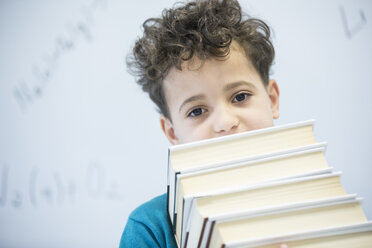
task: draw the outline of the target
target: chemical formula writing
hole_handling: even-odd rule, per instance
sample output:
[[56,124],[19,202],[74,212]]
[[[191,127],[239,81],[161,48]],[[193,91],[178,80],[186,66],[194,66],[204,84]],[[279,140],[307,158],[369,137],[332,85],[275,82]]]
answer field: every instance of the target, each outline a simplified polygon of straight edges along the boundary
[[54,49],[43,57],[42,62],[34,64],[32,67],[32,74],[31,78],[19,80],[13,90],[13,94],[18,104],[23,111],[26,111],[31,104],[38,98],[42,97],[43,93],[50,82],[57,69],[57,66],[62,57],[77,47],[78,44],[83,40],[90,42],[94,39],[91,30],[94,23],[94,19],[98,10],[103,10],[107,4],[106,0],[92,0],[88,5],[81,8],[81,18],[73,25],[68,25],[65,33],[58,35],[55,39]]
[[364,11],[361,9],[359,9],[358,13],[359,15],[358,16],[359,18],[355,21],[351,21],[350,18],[347,17],[344,6],[340,5],[339,8],[342,22],[345,34],[349,39],[351,39],[360,31],[366,26],[367,22],[367,20]]
[[69,204],[73,204],[83,198],[88,199],[115,201],[123,201],[125,197],[124,192],[120,190],[124,185],[120,187],[119,183],[108,176],[107,172],[102,164],[98,162],[93,162],[87,167],[85,174],[82,179],[77,180],[72,177],[67,177],[56,171],[43,171],[34,166],[26,179],[26,183],[22,186],[15,186],[14,182],[17,177],[11,176],[11,169],[6,166],[2,167],[0,171],[0,207],[10,206],[14,208],[21,208],[26,205],[30,205],[34,207],[43,206],[55,206]]

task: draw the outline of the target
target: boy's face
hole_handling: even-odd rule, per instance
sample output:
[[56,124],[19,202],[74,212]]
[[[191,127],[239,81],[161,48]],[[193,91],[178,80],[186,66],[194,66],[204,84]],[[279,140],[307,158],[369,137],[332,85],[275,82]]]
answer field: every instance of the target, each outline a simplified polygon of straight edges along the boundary
[[178,144],[210,138],[272,126],[273,120],[279,117],[279,90],[275,80],[270,80],[266,89],[259,75],[245,55],[243,50],[237,43],[233,42],[230,48],[230,54],[226,60],[219,60],[211,59],[204,62],[200,68],[200,60],[196,59],[183,63],[182,71],[172,68],[164,81],[164,91],[169,110],[171,121],[162,115],[160,119],[162,128],[169,141],[173,144]]

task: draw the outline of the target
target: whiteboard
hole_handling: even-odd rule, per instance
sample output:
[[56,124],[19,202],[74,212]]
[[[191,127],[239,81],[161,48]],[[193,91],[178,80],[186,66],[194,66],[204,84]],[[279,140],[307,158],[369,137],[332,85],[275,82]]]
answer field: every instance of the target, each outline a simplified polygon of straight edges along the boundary
[[[159,15],[162,9],[172,7],[173,0],[154,1],[83,0],[75,1],[4,1],[0,2],[0,227],[0,247],[117,247],[128,216],[136,206],[164,192],[166,188],[167,141],[161,132],[157,113],[154,106],[126,71],[125,57],[140,32],[140,26],[146,18]],[[356,193],[365,198],[363,206],[368,218],[372,219],[371,163],[369,159],[372,145],[371,123],[372,91],[371,72],[372,45],[372,3],[368,1],[290,1],[241,1],[244,9],[254,16],[264,19],[274,30],[273,39],[276,50],[276,57],[271,76],[278,81],[281,93],[280,105],[281,115],[276,125],[312,118],[316,118],[315,133],[318,141],[328,141],[327,158],[330,165],[343,172],[342,181],[347,192]]]

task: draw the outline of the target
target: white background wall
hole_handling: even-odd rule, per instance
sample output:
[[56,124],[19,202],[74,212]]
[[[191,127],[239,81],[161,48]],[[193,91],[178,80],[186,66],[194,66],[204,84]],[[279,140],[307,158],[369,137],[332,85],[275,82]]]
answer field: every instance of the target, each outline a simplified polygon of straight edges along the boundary
[[[0,247],[117,247],[129,213],[142,202],[165,192],[166,184],[167,142],[160,130],[157,114],[153,105],[141,91],[127,71],[123,60],[140,31],[140,26],[146,18],[159,15],[163,8],[172,6],[172,0],[152,1],[87,0],[71,1],[11,1],[1,0],[0,5]],[[371,160],[372,134],[370,129],[372,100],[371,60],[372,56],[372,1],[347,1],[304,1],[247,0],[240,3],[253,15],[267,21],[275,31],[273,39],[277,53],[272,77],[278,80],[281,91],[281,116],[277,124],[313,118],[317,120],[315,131],[318,141],[329,141],[327,156],[329,164],[344,173],[342,178],[346,191],[365,197],[364,208],[368,218],[372,220]]]

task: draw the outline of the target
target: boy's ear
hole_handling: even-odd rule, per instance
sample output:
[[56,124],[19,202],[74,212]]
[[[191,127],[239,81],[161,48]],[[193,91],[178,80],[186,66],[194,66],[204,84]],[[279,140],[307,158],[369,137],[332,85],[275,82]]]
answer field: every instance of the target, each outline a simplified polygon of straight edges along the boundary
[[274,120],[275,119],[279,118],[280,115],[279,110],[279,99],[280,93],[278,85],[276,81],[272,79],[270,80],[269,81],[267,87],[267,92],[269,96],[271,104],[271,108]]
[[175,134],[172,122],[166,117],[164,115],[160,115],[160,121],[161,127],[165,135],[171,144],[174,145],[178,144],[179,142],[178,138],[175,135]]

